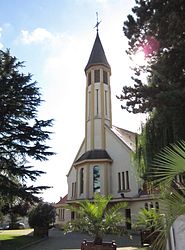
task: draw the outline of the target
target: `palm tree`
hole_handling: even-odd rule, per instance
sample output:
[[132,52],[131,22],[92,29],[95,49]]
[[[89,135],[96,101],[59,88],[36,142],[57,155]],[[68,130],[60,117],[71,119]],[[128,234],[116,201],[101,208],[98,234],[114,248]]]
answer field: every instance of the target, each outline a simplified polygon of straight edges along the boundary
[[118,203],[114,205],[109,204],[111,200],[111,196],[106,197],[102,196],[98,193],[96,193],[93,201],[86,200],[77,202],[73,205],[68,206],[68,208],[76,213],[76,219],[70,222],[66,225],[65,230],[67,232],[75,231],[75,230],[79,231],[86,232],[94,237],[94,244],[102,244],[103,236],[107,233],[114,232],[118,232],[120,226],[124,219],[120,209],[125,208],[127,204],[124,202]]
[[168,238],[169,238],[170,230],[173,224],[178,217],[185,214],[185,141],[180,141],[182,142],[177,143],[164,148],[157,156],[153,164],[152,169],[150,176],[155,179],[155,183],[160,187],[161,192],[160,203],[166,219],[163,228],[162,227],[155,229],[161,232],[156,239],[153,245],[153,249],[164,249]]

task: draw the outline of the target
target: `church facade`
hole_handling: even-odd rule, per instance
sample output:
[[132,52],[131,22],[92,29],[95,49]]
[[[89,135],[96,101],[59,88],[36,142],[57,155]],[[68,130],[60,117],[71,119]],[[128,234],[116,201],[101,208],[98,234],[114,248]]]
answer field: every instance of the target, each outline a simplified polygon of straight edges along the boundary
[[87,64],[85,68],[86,80],[85,118],[85,136],[72,165],[67,175],[68,189],[68,194],[55,205],[58,215],[56,223],[62,226],[68,221],[75,218],[75,214],[64,208],[66,204],[73,203],[79,200],[88,199],[93,201],[94,194],[98,192],[103,196],[112,195],[111,203],[115,203],[123,201],[127,202],[128,206],[123,212],[123,215],[132,222],[130,223],[126,222],[126,226],[129,230],[140,208],[157,206],[151,195],[147,193],[141,192],[141,185],[138,181],[135,169],[132,164],[132,153],[135,149],[135,133],[112,125],[111,92],[111,85],[110,81],[111,73],[111,68],[106,57],[98,32]]

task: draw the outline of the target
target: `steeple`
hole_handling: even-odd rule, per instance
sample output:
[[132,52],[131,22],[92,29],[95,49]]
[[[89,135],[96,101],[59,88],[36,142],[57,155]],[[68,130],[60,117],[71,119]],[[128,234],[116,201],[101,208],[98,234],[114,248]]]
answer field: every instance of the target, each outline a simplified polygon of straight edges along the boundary
[[97,65],[95,66],[99,65],[102,65],[108,68],[109,69],[111,69],[106,57],[101,41],[99,37],[98,30],[97,33],[96,37],[90,56],[87,64],[85,68],[85,72],[92,66]]
[[[97,28],[96,38],[92,50],[87,64],[85,68],[86,80],[86,111],[85,134],[86,132],[85,139],[85,151],[94,150],[106,150],[106,145],[105,126],[111,127],[112,125],[111,99],[110,78],[111,72],[111,68],[108,62],[102,45],[99,36]],[[95,27],[98,25],[98,21],[97,24]]]

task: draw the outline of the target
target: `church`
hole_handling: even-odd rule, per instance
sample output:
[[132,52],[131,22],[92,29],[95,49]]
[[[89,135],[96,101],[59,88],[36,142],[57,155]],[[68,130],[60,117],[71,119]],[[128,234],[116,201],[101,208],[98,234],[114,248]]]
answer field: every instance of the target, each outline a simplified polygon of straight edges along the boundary
[[85,115],[85,135],[83,140],[71,167],[67,175],[68,190],[68,194],[57,203],[55,205],[57,213],[57,217],[56,224],[61,227],[68,221],[75,218],[75,214],[65,208],[66,204],[74,203],[75,201],[88,199],[93,201],[94,194],[97,192],[104,196],[111,195],[112,197],[111,203],[115,203],[123,201],[127,202],[128,206],[122,213],[128,219],[125,226],[127,229],[131,229],[133,223],[136,215],[141,208],[145,208],[158,207],[158,203],[154,201],[149,192],[142,191],[141,183],[138,182],[136,171],[132,163],[132,154],[135,149],[135,138],[136,134],[130,131],[117,127],[112,124],[111,91],[111,67],[106,57],[99,35],[98,28],[97,33],[89,59],[85,68],[86,82]]

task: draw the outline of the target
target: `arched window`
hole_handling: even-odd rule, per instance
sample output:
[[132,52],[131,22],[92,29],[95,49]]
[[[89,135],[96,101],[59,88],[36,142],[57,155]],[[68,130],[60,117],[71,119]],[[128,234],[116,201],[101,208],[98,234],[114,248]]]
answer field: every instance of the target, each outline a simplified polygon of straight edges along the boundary
[[84,191],[84,168],[81,168],[80,171],[80,193],[81,195]]
[[99,192],[100,192],[100,167],[98,166],[94,166],[93,171],[93,191],[94,193]]

